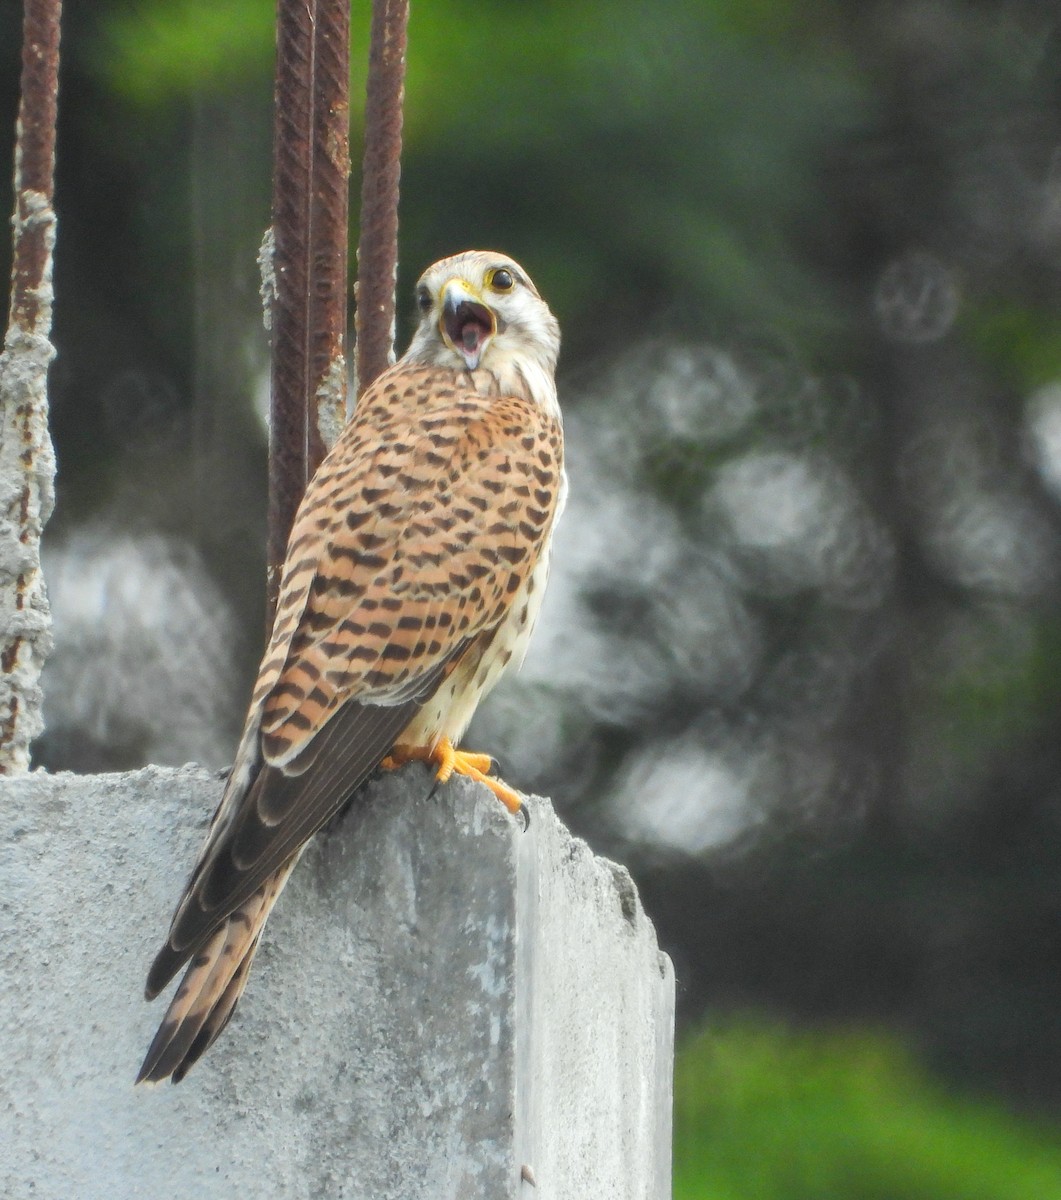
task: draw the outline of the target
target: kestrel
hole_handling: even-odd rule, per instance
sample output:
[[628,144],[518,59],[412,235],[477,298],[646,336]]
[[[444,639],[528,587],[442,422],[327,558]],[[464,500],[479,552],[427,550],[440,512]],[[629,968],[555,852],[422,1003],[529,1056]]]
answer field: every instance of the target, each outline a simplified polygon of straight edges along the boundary
[[353,416],[308,487],[291,530],[275,620],[228,783],[164,944],[149,972],[145,996],[153,998],[191,961],[147,1054],[137,1081],[180,1080],[223,1029],[244,989],[263,925],[306,843],[376,768],[418,757],[436,764],[440,781],[457,771],[485,782],[513,812],[520,806],[516,793],[485,775],[490,758],[454,750],[478,704],[507,667],[523,659],[545,588],[551,537],[566,492],[561,419],[554,379],[559,346],[559,325],[522,268],[503,254],[472,251],[442,260],[426,270],[416,286],[419,325],[406,354],[365,390]]

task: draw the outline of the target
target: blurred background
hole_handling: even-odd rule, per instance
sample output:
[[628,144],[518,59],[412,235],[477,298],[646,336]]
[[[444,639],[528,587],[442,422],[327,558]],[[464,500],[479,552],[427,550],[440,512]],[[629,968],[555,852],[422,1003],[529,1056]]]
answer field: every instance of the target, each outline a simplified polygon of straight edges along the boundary
[[[499,687],[469,734],[520,788],[545,793],[595,849],[629,864],[680,983],[674,1195],[680,1200],[986,1200],[1061,1197],[1061,331],[1061,29],[1055,4],[1024,0],[484,0],[414,4],[410,32],[402,211],[402,347],[416,275],[435,258],[471,246],[503,249],[525,264],[559,318],[571,492],[541,624],[523,673]],[[111,770],[194,759],[216,768],[230,760],[262,642],[267,364],[255,255],[269,216],[273,0],[66,0],[60,114],[53,424],[59,465],[58,506],[45,540],[57,645],[45,679],[49,726],[36,758],[50,769]],[[0,4],[0,150],[11,161],[21,6]],[[354,154],[358,158],[368,5],[354,13]]]

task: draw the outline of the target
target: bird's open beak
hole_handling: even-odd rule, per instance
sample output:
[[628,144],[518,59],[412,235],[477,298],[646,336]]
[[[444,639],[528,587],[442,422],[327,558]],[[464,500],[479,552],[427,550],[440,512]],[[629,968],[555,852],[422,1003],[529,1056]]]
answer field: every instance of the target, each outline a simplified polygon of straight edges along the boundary
[[448,345],[461,355],[470,371],[476,369],[480,363],[487,344],[497,330],[497,319],[493,312],[464,279],[452,279],[443,286],[441,315],[439,324],[441,335]]

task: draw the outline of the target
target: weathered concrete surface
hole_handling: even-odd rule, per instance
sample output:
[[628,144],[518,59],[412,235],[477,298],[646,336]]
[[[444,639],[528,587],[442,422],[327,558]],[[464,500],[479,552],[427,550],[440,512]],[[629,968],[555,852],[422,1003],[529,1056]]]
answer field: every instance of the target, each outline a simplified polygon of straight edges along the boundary
[[659,1200],[669,1196],[670,1090],[673,977],[624,870],[594,857],[560,825],[547,802],[532,799],[527,832],[485,790],[460,780],[431,792],[428,773],[416,765],[372,785],[339,827],[308,850],[271,919],[248,988],[231,1026],[182,1085],[134,1089],[131,1082],[165,1004],[142,1001],[142,983],[221,786],[197,767],[89,777],[36,775],[0,782],[0,1193],[5,1197],[180,1200],[219,1197],[430,1200]]

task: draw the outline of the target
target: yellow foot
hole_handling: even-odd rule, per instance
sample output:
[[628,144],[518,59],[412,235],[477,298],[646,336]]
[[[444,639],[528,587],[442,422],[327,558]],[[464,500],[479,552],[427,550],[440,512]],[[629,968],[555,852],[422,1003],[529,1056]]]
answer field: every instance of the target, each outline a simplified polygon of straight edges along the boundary
[[390,755],[383,759],[380,765],[385,769],[392,770],[409,761],[420,761],[437,764],[436,779],[443,784],[455,774],[465,776],[482,783],[490,789],[511,814],[518,814],[522,808],[522,803],[517,793],[502,782],[486,774],[493,762],[490,755],[459,751],[454,748],[448,738],[442,738],[434,748],[401,744],[396,745]]

